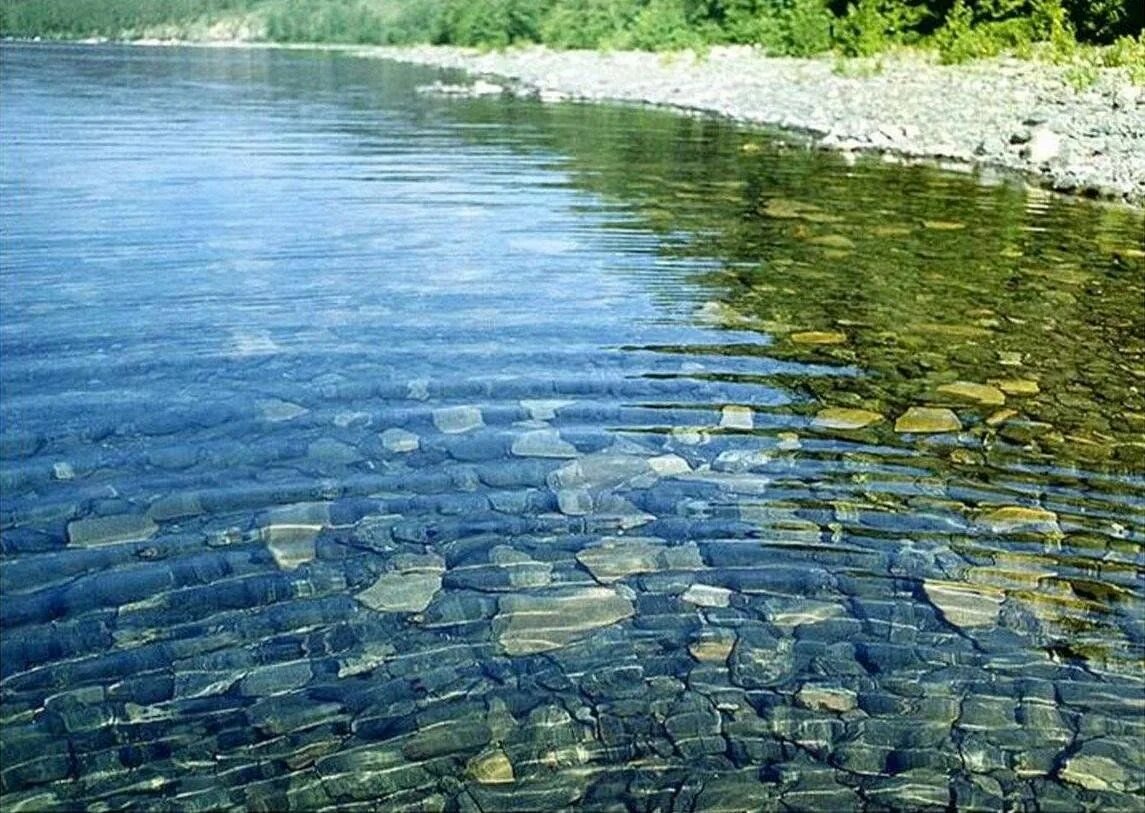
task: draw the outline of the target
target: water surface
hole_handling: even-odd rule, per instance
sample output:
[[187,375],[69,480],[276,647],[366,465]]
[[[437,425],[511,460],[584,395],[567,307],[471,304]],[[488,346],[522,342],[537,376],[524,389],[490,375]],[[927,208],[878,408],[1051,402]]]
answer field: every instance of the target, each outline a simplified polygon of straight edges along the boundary
[[648,810],[1139,810],[1145,785],[1142,556],[1145,447],[1145,267],[1141,213],[1044,196],[998,181],[809,152],[776,136],[657,112],[511,99],[444,99],[416,92],[441,75],[424,69],[321,53],[3,45],[0,97],[0,625],[0,787],[6,809],[531,810],[566,808]]

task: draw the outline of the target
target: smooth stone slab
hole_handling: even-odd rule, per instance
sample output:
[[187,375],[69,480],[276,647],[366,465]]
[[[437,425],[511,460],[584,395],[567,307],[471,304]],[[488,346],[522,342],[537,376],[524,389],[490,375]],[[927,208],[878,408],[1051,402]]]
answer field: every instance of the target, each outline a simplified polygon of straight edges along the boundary
[[260,535],[279,568],[283,570],[294,570],[303,564],[314,560],[316,556],[316,539],[323,527],[319,525],[273,525],[260,529]]
[[719,425],[721,428],[741,430],[750,430],[754,428],[754,422],[753,411],[748,407],[740,405],[725,405],[722,410]]
[[123,514],[101,517],[97,517],[71,521],[67,527],[69,544],[74,546],[89,547],[146,540],[158,532],[158,525],[150,518],[143,515]]
[[298,404],[278,399],[268,399],[257,402],[262,419],[272,422],[283,422],[292,420],[308,413],[310,410]]
[[688,588],[681,597],[684,601],[700,607],[729,607],[732,590],[720,587],[702,584],[694,584]]
[[692,469],[688,461],[677,455],[671,454],[667,454],[650,458],[646,461],[648,465],[655,474],[661,477],[667,477],[679,474],[691,473]]
[[670,548],[659,537],[605,537],[598,545],[584,549],[576,554],[576,560],[587,569],[599,583],[609,584],[634,574],[673,569],[698,569],[703,567],[703,562],[694,544]]
[[884,420],[883,416],[871,411],[854,408],[826,408],[817,413],[811,424],[813,427],[830,429],[849,430],[861,429]]
[[605,451],[599,453],[587,455],[563,465],[548,475],[547,482],[554,490],[578,488],[592,488],[596,489],[613,488],[638,477],[648,475],[650,471],[648,458],[636,455]]
[[576,447],[561,438],[559,432],[553,429],[542,429],[523,433],[514,439],[511,446],[511,451],[515,456],[522,457],[555,458],[562,459],[576,458],[578,454]]
[[521,406],[526,410],[532,420],[547,421],[555,418],[557,411],[576,402],[571,400],[547,399],[527,399],[520,402]]
[[481,411],[475,406],[456,406],[437,409],[433,413],[433,420],[436,427],[445,434],[461,434],[482,427],[484,423]]
[[1118,791],[1123,792],[1130,789],[1133,784],[1140,785],[1145,784],[1139,777],[1136,783],[1132,783],[1132,777],[1127,769],[1109,757],[1082,753],[1074,756],[1066,761],[1060,772],[1061,779],[1092,791]]
[[1026,397],[1036,395],[1040,392],[1039,384],[1035,381],[1027,379],[1021,379],[1012,378],[1008,379],[997,379],[990,382],[1007,395],[1019,397]]
[[388,451],[395,453],[408,453],[418,450],[420,443],[418,435],[400,428],[391,428],[382,432],[380,436],[383,447]]
[[382,575],[367,589],[354,596],[359,602],[377,612],[395,612],[399,613],[420,612],[429,606],[434,596],[441,587],[442,578],[440,573],[420,572],[409,573],[391,572]]
[[565,488],[557,491],[558,509],[567,516],[585,516],[593,511],[593,501],[591,493],[587,490],[582,488]]
[[1004,595],[1001,591],[975,585],[925,580],[923,584],[923,590],[927,598],[940,612],[945,620],[956,627],[965,628],[989,627],[996,625]]
[[899,433],[925,433],[929,434],[961,431],[962,425],[953,411],[945,408],[919,407],[912,407],[896,420],[894,430]]
[[1027,531],[1041,533],[1060,534],[1061,530],[1056,513],[1041,508],[1020,506],[1003,506],[981,515],[978,520],[993,532],[1000,533],[1019,531]]
[[481,784],[492,784],[511,783],[516,779],[511,761],[502,749],[497,748],[482,753],[471,759],[466,768],[466,776]]
[[499,612],[493,623],[495,634],[503,650],[510,655],[531,654],[559,649],[598,629],[614,624],[635,614],[633,603],[614,589],[605,587],[589,587],[553,591],[545,594],[504,596],[499,602]]
[[[836,331],[804,331],[790,334],[789,339],[796,344],[815,345],[833,345],[844,344],[847,340],[846,334]],[[848,240],[848,247],[853,247],[853,243]]]
[[689,653],[698,661],[702,663],[725,663],[733,650],[735,643],[735,638],[719,638],[703,639],[689,644]]
[[829,711],[843,713],[851,710],[857,707],[857,694],[851,690],[840,688],[806,684],[796,693],[796,701],[805,708],[820,711]]
[[173,494],[159,499],[152,503],[148,510],[147,515],[153,520],[158,522],[195,516],[202,514],[205,510],[197,492]]
[[1005,403],[1005,395],[1003,391],[994,386],[964,381],[957,381],[952,383],[939,386],[936,392],[952,397],[985,405],[1000,406]]

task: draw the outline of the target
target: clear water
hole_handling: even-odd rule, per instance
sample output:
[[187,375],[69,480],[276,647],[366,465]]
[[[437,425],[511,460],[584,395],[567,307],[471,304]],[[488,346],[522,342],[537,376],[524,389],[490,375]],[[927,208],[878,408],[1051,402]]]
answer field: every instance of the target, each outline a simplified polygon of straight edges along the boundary
[[1041,196],[1001,182],[808,152],[775,136],[651,111],[509,99],[444,99],[416,92],[440,73],[322,53],[4,45],[0,51],[0,625],[0,789],[5,809],[590,810],[1141,810],[1145,785],[1142,562],[1145,441],[1145,269],[1141,213]]

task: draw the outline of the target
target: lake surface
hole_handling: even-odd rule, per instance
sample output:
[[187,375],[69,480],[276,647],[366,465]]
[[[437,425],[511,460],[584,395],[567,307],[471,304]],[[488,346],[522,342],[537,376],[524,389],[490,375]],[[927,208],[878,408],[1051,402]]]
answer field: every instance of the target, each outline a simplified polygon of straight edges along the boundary
[[417,92],[441,73],[322,52],[3,45],[0,51],[0,654],[0,797],[6,810],[633,810],[904,810],[1141,811],[1145,775],[1145,559],[1145,260],[1142,213],[1050,197],[995,180],[815,153],[775,135],[652,111],[502,98],[454,99]]

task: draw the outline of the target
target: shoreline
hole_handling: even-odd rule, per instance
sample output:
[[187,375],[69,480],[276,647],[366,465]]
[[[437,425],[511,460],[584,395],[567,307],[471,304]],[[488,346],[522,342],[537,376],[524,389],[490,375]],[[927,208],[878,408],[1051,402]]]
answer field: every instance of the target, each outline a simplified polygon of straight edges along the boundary
[[539,46],[490,52],[447,46],[375,46],[218,41],[208,42],[145,40],[136,45],[325,50],[462,71],[473,77],[507,81],[515,92],[539,96],[542,101],[582,101],[632,103],[720,117],[748,125],[780,129],[806,138],[813,146],[853,154],[883,154],[887,159],[930,163],[957,170],[1000,170],[1038,187],[1073,196],[1119,202],[1145,209],[1145,87],[1133,86],[1119,69],[1103,69],[1091,87],[1079,90],[1069,85],[1065,67],[1004,58],[953,66],[933,64],[917,54],[884,56],[880,69],[857,76],[836,70],[837,63],[859,70],[873,60],[838,63],[832,58],[767,57],[747,46],[716,47],[700,58],[691,52],[668,55],[643,52],[556,51]]

